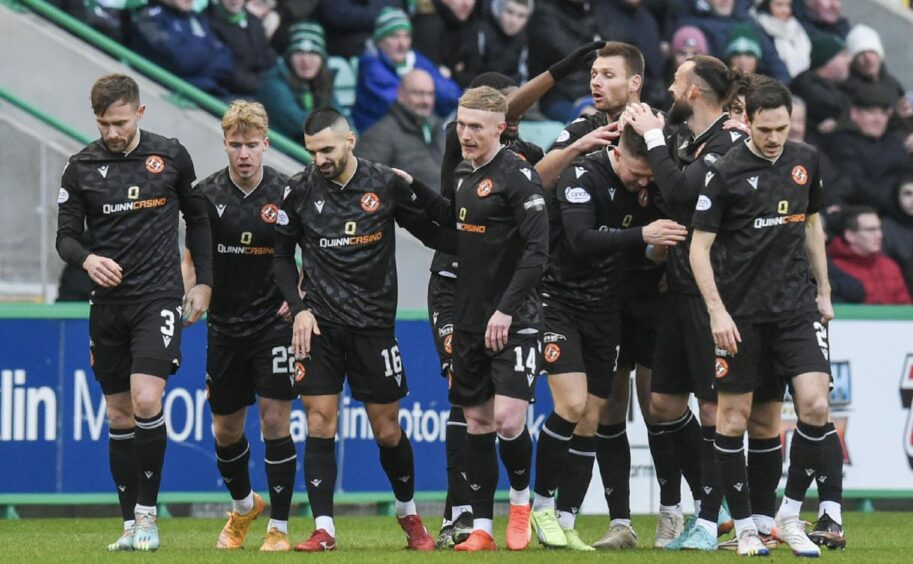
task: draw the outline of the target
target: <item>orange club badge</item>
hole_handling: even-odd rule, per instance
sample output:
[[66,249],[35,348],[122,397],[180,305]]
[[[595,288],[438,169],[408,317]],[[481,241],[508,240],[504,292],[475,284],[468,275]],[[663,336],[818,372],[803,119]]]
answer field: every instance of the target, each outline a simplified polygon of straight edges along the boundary
[[545,348],[543,353],[543,357],[545,361],[551,364],[555,363],[560,357],[561,353],[560,347],[555,343],[548,343]]
[[260,214],[261,219],[266,223],[271,224],[276,223],[280,211],[278,206],[272,203],[268,203],[261,207]]
[[728,361],[722,358],[717,357],[715,363],[715,376],[719,379],[723,378],[728,375],[729,371],[729,365]]
[[797,165],[792,168],[791,175],[792,179],[797,185],[804,186],[808,181],[808,175],[807,171],[805,167],[801,165]]
[[641,188],[638,192],[637,196],[639,205],[644,208],[648,206],[650,202],[650,197],[647,188]]
[[295,368],[294,375],[295,381],[300,382],[304,379],[306,374],[306,370],[304,364],[300,361],[296,361],[294,365],[294,370]]
[[164,170],[164,161],[160,156],[156,155],[151,155],[146,159],[145,164],[147,171],[153,174],[161,174]]
[[367,192],[361,197],[360,202],[362,208],[365,212],[370,213],[374,213],[379,210],[380,206],[380,200],[378,196],[373,192]]
[[492,193],[493,189],[493,182],[490,178],[486,178],[479,183],[476,191],[478,197],[482,198],[486,197]]

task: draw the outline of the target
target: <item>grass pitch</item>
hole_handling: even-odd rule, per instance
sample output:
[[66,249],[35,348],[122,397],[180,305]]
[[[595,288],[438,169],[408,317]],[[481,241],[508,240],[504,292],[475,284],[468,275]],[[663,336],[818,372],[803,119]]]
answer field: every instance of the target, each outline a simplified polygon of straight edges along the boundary
[[[319,555],[258,553],[260,541],[268,520],[263,516],[254,524],[245,550],[229,552],[214,549],[223,519],[184,518],[162,519],[160,525],[163,547],[155,554],[125,553],[106,553],[104,547],[118,536],[121,524],[117,519],[25,519],[17,521],[0,521],[0,561],[8,563],[55,562],[131,562],[144,561],[201,563],[205,562],[286,561],[317,558],[325,561],[369,563],[378,562],[404,563],[413,562],[472,560],[558,563],[621,561],[633,563],[663,561],[713,562],[732,561],[737,558],[733,552],[699,553],[657,551],[650,548],[656,519],[647,516],[634,518],[634,525],[640,536],[640,549],[632,551],[583,553],[541,549],[534,537],[529,550],[513,554],[504,548],[503,535],[507,519],[497,518],[495,539],[500,549],[496,552],[469,556],[456,552],[413,553],[404,551],[405,539],[392,517],[342,517],[337,520],[339,550],[334,553]],[[848,534],[848,548],[845,552],[823,550],[822,559],[845,562],[903,562],[913,554],[913,536],[909,532],[913,514],[897,512],[843,514]],[[608,524],[605,517],[583,516],[578,519],[578,529],[585,540],[592,541],[600,537]],[[304,540],[314,524],[309,518],[294,517],[290,523],[293,542]],[[794,559],[788,548],[782,547],[772,552],[772,560]],[[439,517],[428,515],[426,521],[435,535],[439,524]]]

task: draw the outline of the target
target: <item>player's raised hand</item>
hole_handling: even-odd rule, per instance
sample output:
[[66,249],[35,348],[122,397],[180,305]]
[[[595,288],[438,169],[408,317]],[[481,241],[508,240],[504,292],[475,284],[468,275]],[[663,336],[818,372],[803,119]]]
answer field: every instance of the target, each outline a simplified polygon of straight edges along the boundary
[[723,123],[723,129],[727,130],[731,130],[733,129],[738,130],[745,134],[745,135],[750,136],[751,134],[750,127],[740,120],[731,118]]
[[191,325],[200,319],[207,311],[210,303],[212,290],[210,286],[203,284],[197,284],[187,292],[184,299],[183,308],[183,317],[185,326]]
[[490,350],[497,352],[503,350],[507,343],[509,336],[509,329],[512,322],[512,317],[496,310],[488,322],[485,335],[485,346]]
[[606,45],[604,41],[593,41],[577,48],[570,53],[565,57],[549,67],[548,71],[556,82],[577,71],[589,68],[592,64],[596,57],[596,51]]
[[398,176],[404,180],[407,184],[411,185],[413,181],[413,176],[407,172],[401,169],[391,167],[391,170]]
[[688,232],[686,227],[671,220],[667,219],[659,219],[642,228],[642,234],[644,242],[648,244],[673,246],[680,242],[685,240]]
[[663,129],[665,124],[663,116],[654,114],[650,106],[644,103],[632,103],[627,106],[623,114],[624,119],[626,126],[631,126],[639,135],[643,136],[645,132],[654,129]]
[[573,143],[571,147],[580,154],[586,154],[611,144],[620,137],[620,131],[618,123],[614,122],[604,126],[602,126],[588,133]]
[[311,341],[312,335],[320,335],[321,333],[315,317],[310,311],[306,310],[300,312],[295,316],[293,324],[293,334],[292,343],[293,353],[296,358],[303,358],[311,351]]
[[111,259],[94,254],[90,254],[85,260],[82,266],[86,271],[92,281],[100,286],[107,288],[112,288],[118,286],[122,280],[123,272],[122,268],[118,263]]
[[731,355],[737,354],[738,350],[738,344],[742,342],[738,328],[728,312],[725,308],[720,308],[710,310],[711,329],[716,347],[724,349]]

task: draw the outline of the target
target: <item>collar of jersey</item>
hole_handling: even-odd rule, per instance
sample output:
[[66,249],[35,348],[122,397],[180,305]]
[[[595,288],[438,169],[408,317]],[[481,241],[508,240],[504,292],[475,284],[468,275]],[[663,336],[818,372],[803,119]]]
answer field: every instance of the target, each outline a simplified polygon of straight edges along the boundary
[[344,190],[347,186],[354,178],[358,170],[358,162],[357,158],[353,154],[353,158],[355,158],[356,167],[349,179],[344,185],[334,180],[330,180],[330,183],[334,184],[340,188],[340,190]]
[[128,152],[124,152],[122,157],[126,157],[130,154],[138,149],[142,140],[140,136],[141,136],[141,130],[137,129],[137,143],[135,147],[131,150]]
[[230,181],[234,186],[237,190],[241,192],[242,198],[246,198],[245,199],[255,192],[263,182],[265,178],[265,169],[263,169],[261,164],[261,169],[264,170],[260,180],[257,185],[248,192],[241,188],[235,180],[232,175],[230,167],[227,167],[227,171]]
[[729,115],[727,112],[723,112],[714,122],[703,131],[699,134],[694,136],[693,141],[695,142],[702,138],[715,128],[719,123],[724,122],[729,119]]
[[477,167],[473,165],[470,160],[470,165],[472,166],[473,172],[477,171],[491,163],[501,152],[507,145],[501,144],[499,147],[498,151],[494,154],[492,158]]
[[774,165],[782,155],[785,149],[785,144],[778,155],[772,159],[756,151],[751,142],[751,137],[745,140],[745,143],[751,153],[757,157],[766,161]]

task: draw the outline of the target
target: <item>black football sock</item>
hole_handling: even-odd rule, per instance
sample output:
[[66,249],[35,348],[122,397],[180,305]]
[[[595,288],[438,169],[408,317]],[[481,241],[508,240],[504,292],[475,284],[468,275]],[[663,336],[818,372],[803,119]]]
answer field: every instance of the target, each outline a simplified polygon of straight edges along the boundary
[[297,449],[290,435],[282,438],[265,440],[265,470],[269,489],[270,505],[270,518],[274,520],[288,521],[296,474],[297,456]]
[[554,496],[559,484],[559,478],[569,470],[565,466],[569,445],[576,423],[568,421],[553,411],[546,420],[540,430],[537,447],[535,470],[536,468],[535,493],[539,496],[550,498]]
[[137,505],[156,507],[161,481],[161,474],[167,442],[167,430],[163,413],[161,411],[158,415],[148,418],[134,417],[136,427],[134,437],[138,474],[138,482]]
[[676,425],[666,426],[666,432],[670,441],[674,446],[679,466],[682,474],[689,486],[694,500],[701,500],[701,459],[695,454],[700,452],[703,440],[702,430],[699,422],[689,408]]
[[465,470],[465,464],[467,425],[462,408],[452,405],[446,429],[445,442],[447,465],[447,476],[448,490],[444,516],[445,521],[452,521],[452,507],[470,505],[470,491],[466,480],[463,474]]
[[715,450],[720,469],[721,480],[733,519],[737,520],[750,519],[752,510],[750,503],[749,489],[747,481],[746,464],[744,449],[744,440],[742,436],[727,436],[717,433],[715,437]]
[[532,461],[532,442],[527,428],[524,426],[523,430],[514,438],[506,438],[498,435],[499,454],[508,477],[511,488],[516,491],[523,491],[529,487]]
[[599,425],[596,436],[596,455],[603,484],[605,496],[609,510],[612,519],[630,519],[630,488],[629,481],[631,469],[631,458],[630,447],[626,431],[626,423],[611,425]]
[[831,502],[842,505],[843,478],[843,468],[844,458],[842,445],[834,423],[830,422],[825,427],[824,453],[820,458],[816,476],[819,501],[824,502]]
[[337,473],[334,438],[319,438],[308,436],[305,442],[304,469],[308,498],[314,517],[333,517],[333,497]]
[[137,481],[138,475],[136,454],[134,444],[134,435],[135,431],[133,427],[126,429],[109,429],[109,463],[111,474],[115,484],[123,519],[127,521],[134,520],[135,508],[137,501]]
[[413,501],[415,489],[414,470],[414,458],[411,444],[405,433],[401,431],[401,436],[397,445],[393,447],[386,447],[378,444],[380,451],[380,461],[391,485],[396,499],[402,502]]
[[494,495],[497,487],[498,477],[498,454],[495,442],[496,433],[476,434],[467,434],[466,441],[466,471],[467,481],[471,492],[471,502],[474,519],[493,519],[493,513]]
[[661,425],[647,424],[648,442],[657,480],[660,490],[660,504],[666,506],[673,506],[679,504],[681,500],[680,486],[681,472],[679,467],[674,445],[671,441]]
[[577,435],[573,435],[568,447],[568,453],[559,475],[558,496],[556,507],[558,511],[576,514],[583,502],[592,477],[593,467],[596,457],[596,438]]
[[716,426],[705,426],[702,430],[701,467],[702,492],[699,517],[712,523],[717,523],[724,494],[724,490],[721,486],[721,481],[719,465],[717,461],[714,445]]
[[225,446],[216,446],[217,465],[220,473],[233,500],[244,500],[251,492],[249,472],[250,451],[247,437],[243,435],[236,443]]
[[751,504],[753,514],[774,518],[776,510],[776,492],[782,473],[782,449],[780,436],[770,438],[760,439],[749,438],[748,443],[747,470]]
[[793,434],[790,447],[790,461],[785,491],[786,497],[799,502],[803,501],[807,491],[817,471],[824,450],[826,426],[814,426],[804,422],[800,419]]

